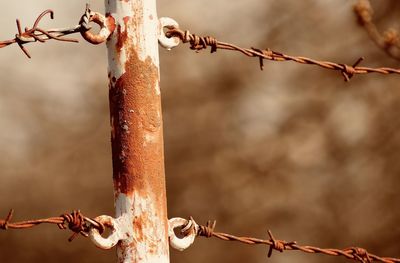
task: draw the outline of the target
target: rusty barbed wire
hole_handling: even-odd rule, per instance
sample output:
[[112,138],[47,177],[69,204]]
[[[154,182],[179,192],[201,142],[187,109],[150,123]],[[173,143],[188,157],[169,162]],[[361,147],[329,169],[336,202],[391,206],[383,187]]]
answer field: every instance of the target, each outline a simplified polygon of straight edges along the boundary
[[[93,44],[97,44],[104,42],[108,37],[109,35],[105,34],[100,35],[100,32],[96,35],[89,32],[92,27],[88,23],[93,22],[97,23],[101,26],[105,27],[105,18],[97,12],[92,12],[88,4],[87,3],[85,11],[78,25],[68,28],[52,29],[46,30],[39,27],[41,20],[47,15],[49,15],[51,19],[54,19],[54,11],[50,9],[46,10],[39,15],[30,29],[25,27],[24,31],[22,31],[20,19],[16,19],[17,29],[18,33],[16,34],[14,39],[2,41],[0,41],[0,49],[16,43],[28,58],[32,57],[24,45],[33,42],[39,42],[43,43],[51,39],[59,41],[79,43],[78,39],[68,38],[64,37],[71,34],[79,33],[89,42]],[[97,38],[95,43],[90,40],[93,38]],[[111,34],[113,30],[109,30],[110,35]]]
[[79,233],[83,236],[88,237],[88,233],[91,227],[98,229],[99,233],[103,233],[105,229],[104,225],[97,221],[84,216],[82,214],[78,209],[69,214],[67,213],[63,214],[58,217],[52,217],[43,219],[23,221],[19,222],[11,222],[12,217],[15,211],[12,208],[7,215],[6,219],[0,221],[0,230],[17,229],[26,229],[34,227],[41,224],[56,224],[59,228],[63,230],[68,229],[74,232],[72,236],[67,240],[72,241]]
[[382,49],[390,56],[395,59],[400,60],[400,39],[399,32],[392,28],[387,30],[382,33],[378,30],[377,26],[373,22],[373,15],[374,11],[369,0],[358,0],[353,9],[358,19],[359,24],[364,27],[368,34],[370,38],[374,41],[376,45]]
[[301,56],[293,56],[274,51],[270,49],[265,49],[263,50],[255,48],[243,48],[230,43],[221,42],[210,36],[203,37],[192,34],[188,31],[184,31],[178,28],[169,29],[165,34],[168,38],[177,37],[184,43],[189,43],[192,50],[199,51],[211,46],[211,53],[213,53],[220,49],[235,51],[240,52],[249,57],[258,57],[261,70],[264,68],[264,60],[279,61],[291,61],[302,64],[315,65],[326,69],[340,71],[346,81],[349,81],[354,75],[371,73],[390,74],[400,74],[400,69],[397,69],[386,67],[373,68],[369,67],[362,67],[358,65],[365,59],[361,57],[352,65],[342,64],[326,61],[321,61]]
[[75,33],[81,31],[81,26],[77,26],[72,28],[64,29],[59,29],[45,30],[38,27],[40,22],[45,15],[49,14],[51,19],[54,19],[54,11],[49,9],[41,13],[35,21],[31,29],[25,28],[25,31],[22,31],[21,26],[20,20],[18,18],[16,21],[18,33],[16,34],[14,39],[4,41],[0,42],[0,48],[2,48],[12,44],[17,43],[21,49],[29,59],[31,56],[28,51],[24,46],[25,44],[38,41],[42,43],[50,39],[61,41],[72,42],[78,43],[78,40],[70,38],[62,38],[66,35]]
[[400,259],[397,258],[381,257],[370,253],[365,249],[357,247],[352,247],[344,249],[318,248],[320,247],[299,245],[295,241],[289,242],[282,240],[275,239],[275,238],[270,230],[267,232],[270,239],[262,239],[251,237],[242,237],[215,231],[216,221],[209,221],[204,225],[198,225],[191,216],[186,225],[182,227],[182,234],[186,235],[194,231],[198,231],[194,234],[198,236],[209,238],[213,237],[227,241],[234,241],[252,245],[264,245],[269,246],[268,257],[272,256],[273,251],[277,251],[282,252],[292,250],[300,251],[305,253],[322,254],[332,256],[340,256],[363,263],[371,263],[375,261],[386,263],[399,263]]

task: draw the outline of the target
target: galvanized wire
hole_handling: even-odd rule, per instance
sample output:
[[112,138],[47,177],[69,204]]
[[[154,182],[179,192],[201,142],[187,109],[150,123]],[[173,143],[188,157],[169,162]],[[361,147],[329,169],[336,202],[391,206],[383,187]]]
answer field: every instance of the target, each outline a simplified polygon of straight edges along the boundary
[[311,58],[300,56],[293,56],[274,51],[270,49],[243,48],[233,44],[219,41],[210,36],[203,37],[192,34],[188,31],[185,31],[178,28],[170,29],[166,32],[166,37],[177,37],[184,43],[189,43],[192,50],[199,51],[211,46],[211,53],[213,53],[220,49],[235,51],[240,52],[249,57],[257,57],[259,60],[261,71],[264,67],[264,60],[279,61],[291,61],[302,64],[315,65],[326,69],[338,71],[343,75],[346,81],[349,81],[354,75],[359,74],[375,73],[386,74],[400,74],[400,69],[396,69],[388,67],[383,67],[375,68],[358,66],[364,58],[360,58],[352,65],[342,64],[333,62],[316,60]]
[[26,229],[31,228],[37,226],[41,224],[55,224],[61,229],[69,229],[74,232],[72,236],[67,240],[72,241],[79,233],[87,238],[89,230],[93,227],[99,230],[100,233],[104,232],[104,226],[99,222],[93,219],[83,216],[79,210],[76,210],[71,213],[66,213],[61,215],[57,217],[53,217],[42,219],[24,221],[16,222],[11,222],[12,217],[15,211],[11,209],[7,216],[5,220],[0,220],[0,229],[4,230],[13,229]]
[[274,250],[281,252],[292,250],[300,251],[305,253],[318,254],[322,254],[332,256],[339,256],[365,263],[369,263],[376,261],[386,263],[399,263],[400,259],[396,258],[382,257],[370,253],[365,249],[357,247],[353,247],[342,249],[321,248],[313,246],[298,245],[295,241],[291,242],[275,239],[272,233],[268,230],[269,239],[262,239],[251,237],[243,237],[215,231],[216,221],[208,221],[206,225],[198,225],[191,216],[187,225],[182,228],[184,234],[190,233],[196,229],[197,229],[197,236],[208,237],[206,238],[214,237],[222,240],[239,242],[244,244],[253,245],[265,245],[269,246],[268,257],[271,257]]

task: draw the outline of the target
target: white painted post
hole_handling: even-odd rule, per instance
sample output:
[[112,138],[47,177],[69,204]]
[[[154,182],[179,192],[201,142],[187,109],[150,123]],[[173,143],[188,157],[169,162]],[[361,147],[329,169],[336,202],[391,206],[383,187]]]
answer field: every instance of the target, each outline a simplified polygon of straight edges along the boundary
[[158,49],[159,23],[156,10],[156,0],[105,0],[107,18],[114,18],[116,27],[114,32],[107,42],[109,65],[109,85],[114,185],[116,214],[116,220],[119,226],[124,226],[124,236],[117,246],[119,262],[129,263],[138,262],[169,263],[168,227],[164,167],[163,144],[163,128],[159,79],[159,60]]

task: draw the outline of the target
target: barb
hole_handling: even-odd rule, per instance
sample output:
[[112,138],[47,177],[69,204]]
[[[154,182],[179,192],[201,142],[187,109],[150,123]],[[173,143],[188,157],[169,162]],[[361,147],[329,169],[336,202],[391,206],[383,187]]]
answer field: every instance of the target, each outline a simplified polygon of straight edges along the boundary
[[[41,13],[35,21],[31,29],[26,28],[22,32],[21,23],[19,19],[16,20],[18,34],[17,32],[14,39],[2,41],[0,41],[0,49],[16,43],[28,58],[32,57],[24,45],[33,42],[39,42],[43,43],[51,39],[59,41],[79,43],[78,39],[68,38],[64,36],[76,33],[81,33],[84,38],[91,43],[94,43],[89,39],[96,38],[98,44],[104,42],[114,30],[116,24],[109,23],[104,16],[96,12],[92,12],[87,3],[85,12],[80,21],[79,25],[68,28],[51,29],[45,30],[39,27],[41,20],[47,15],[49,15],[51,19],[54,19],[54,11],[49,9]],[[93,34],[88,31],[92,28],[88,23],[93,22],[100,24],[104,28],[97,34]],[[102,25],[99,21],[103,22]]]
[[54,12],[50,9],[41,13],[35,21],[31,29],[25,28],[25,31],[22,31],[21,26],[20,20],[18,18],[16,21],[18,33],[16,35],[14,39],[4,41],[0,42],[0,48],[5,47],[11,44],[17,43],[21,49],[29,59],[31,56],[28,51],[24,46],[25,44],[38,41],[43,43],[48,40],[52,39],[60,41],[73,42],[78,42],[78,40],[69,38],[62,38],[66,35],[75,33],[81,31],[81,26],[77,26],[72,28],[62,29],[57,29],[45,30],[40,28],[39,24],[44,17],[49,14],[51,19],[54,19]]
[[8,214],[5,220],[0,220],[0,229],[4,230],[13,229],[26,229],[34,227],[41,224],[56,224],[61,230],[68,229],[74,232],[72,236],[67,240],[71,241],[79,234],[88,237],[90,229],[95,228],[101,233],[103,233],[105,228],[103,224],[93,219],[88,218],[82,215],[82,213],[78,210],[74,211],[69,214],[63,214],[58,217],[52,217],[44,219],[32,220],[11,223],[11,220],[14,213],[14,209],[11,209]]
[[241,237],[225,233],[215,231],[216,221],[209,221],[204,225],[198,225],[191,216],[186,225],[182,226],[182,234],[187,235],[194,232],[191,231],[197,231],[196,235],[209,238],[212,237],[227,241],[233,241],[251,245],[264,245],[269,246],[268,257],[271,257],[273,251],[277,251],[282,252],[292,250],[300,251],[306,253],[319,254],[323,254],[331,256],[340,256],[363,263],[372,263],[373,261],[377,261],[385,263],[399,263],[400,259],[394,258],[382,257],[372,254],[361,248],[354,247],[343,249],[327,249],[310,246],[306,246],[298,245],[297,242],[289,242],[282,240],[275,239],[272,233],[268,230],[269,239],[262,239],[250,237]]
[[373,15],[374,11],[369,0],[359,0],[354,6],[354,12],[357,17],[358,21],[361,26],[365,28],[370,38],[374,41],[376,45],[382,49],[390,56],[395,59],[400,60],[400,41],[399,32],[394,29],[389,29],[382,33],[378,30],[377,26],[373,22]]
[[291,61],[302,64],[315,65],[326,69],[338,71],[344,76],[345,81],[349,81],[354,75],[371,73],[390,74],[400,74],[400,69],[396,69],[387,67],[374,68],[357,66],[364,58],[360,58],[352,65],[342,64],[326,61],[321,61],[305,57],[288,55],[268,49],[263,50],[255,48],[243,48],[230,43],[221,42],[210,36],[202,37],[192,34],[188,31],[184,31],[177,28],[168,30],[165,34],[168,38],[177,37],[184,43],[189,43],[192,50],[199,51],[211,46],[211,53],[213,53],[220,49],[235,51],[240,52],[249,57],[255,57],[259,58],[260,67],[262,71],[264,67],[264,59],[274,61]]

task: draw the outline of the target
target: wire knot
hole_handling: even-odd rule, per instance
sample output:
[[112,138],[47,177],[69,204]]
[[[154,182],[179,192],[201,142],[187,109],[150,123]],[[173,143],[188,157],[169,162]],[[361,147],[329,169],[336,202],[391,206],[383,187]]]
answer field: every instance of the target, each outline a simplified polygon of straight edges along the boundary
[[9,229],[8,228],[8,225],[12,218],[14,211],[15,210],[11,209],[8,214],[5,220],[0,220],[0,229],[5,230]]
[[341,64],[342,68],[341,72],[344,77],[346,82],[350,81],[351,78],[357,73],[357,69],[356,68],[364,59],[365,58],[361,57],[351,66],[350,66],[346,64]]
[[8,223],[4,220],[0,220],[0,229],[5,230],[7,230],[8,226],[7,227]]
[[354,76],[355,72],[355,71],[354,67],[344,64],[342,65],[343,67],[342,74],[347,82],[351,80],[350,79]]
[[366,249],[355,247],[351,248],[350,249],[350,250],[352,254],[355,258],[356,259],[363,263],[371,263],[372,261],[370,257],[369,258],[369,254]]
[[91,12],[90,5],[88,4],[86,4],[86,7],[85,12],[81,19],[80,23],[79,23],[83,30],[86,31],[90,30],[92,27],[90,26],[90,22]]
[[189,43],[192,50],[199,51],[205,49],[209,46],[211,47],[211,53],[213,53],[217,51],[218,46],[218,42],[215,38],[210,36],[203,37],[197,36],[199,35],[191,34],[188,30],[184,31],[183,31],[177,28],[175,28],[170,30],[164,34],[168,37],[178,37],[184,43]]
[[81,234],[86,237],[88,236],[87,231],[88,233],[88,227],[85,222],[85,218],[84,217],[79,210],[75,210],[77,211],[74,211],[70,214],[64,214],[60,216],[64,219],[63,223],[58,224],[59,229],[67,229],[67,228],[74,232],[74,234],[68,239],[70,242],[77,236],[75,235]]
[[275,239],[271,231],[269,230],[268,229],[268,234],[270,238],[269,240],[271,244],[270,244],[269,248],[268,257],[271,257],[274,250],[276,250],[282,253],[283,252],[287,249],[286,248],[291,246],[296,245],[296,243],[295,241],[291,242],[287,242],[283,240],[279,240]]
[[280,240],[276,240],[273,235],[271,231],[269,230],[268,229],[268,234],[270,238],[271,245],[270,245],[268,254],[268,258],[272,256],[273,249],[274,250],[276,250],[282,253],[285,249],[285,242]]
[[263,50],[256,48],[252,47],[251,49],[256,52],[257,52],[256,56],[258,56],[259,60],[260,70],[264,70],[264,59],[267,58],[271,60],[274,60],[275,54],[275,52],[268,48],[264,50]]
[[185,30],[183,42],[184,43],[190,42],[190,48],[193,50],[199,51],[203,49],[206,49],[209,45],[211,48],[211,53],[213,53],[217,51],[217,40],[214,38],[210,36],[202,37],[199,36],[194,34],[190,34],[190,32]]
[[198,225],[195,221],[191,215],[189,219],[187,225],[182,228],[181,232],[185,235],[192,233],[192,231],[197,231],[196,235],[199,236],[201,236],[209,238],[213,236],[215,227],[216,225],[216,221],[210,221],[212,220],[207,221],[207,222],[206,226]]
[[214,220],[215,221],[208,220],[206,226],[199,226],[198,235],[199,236],[203,236],[209,238],[213,236],[215,227],[216,225],[216,221]]

